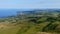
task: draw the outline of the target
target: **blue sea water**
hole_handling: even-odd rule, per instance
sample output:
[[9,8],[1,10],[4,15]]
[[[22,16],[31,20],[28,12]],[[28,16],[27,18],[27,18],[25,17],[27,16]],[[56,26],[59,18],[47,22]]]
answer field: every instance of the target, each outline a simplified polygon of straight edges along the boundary
[[19,10],[15,9],[0,9],[0,17],[10,16],[15,15],[17,14],[15,13]]
[[0,17],[10,16],[18,14],[17,13],[17,11],[21,11],[30,10],[32,9],[0,9]]

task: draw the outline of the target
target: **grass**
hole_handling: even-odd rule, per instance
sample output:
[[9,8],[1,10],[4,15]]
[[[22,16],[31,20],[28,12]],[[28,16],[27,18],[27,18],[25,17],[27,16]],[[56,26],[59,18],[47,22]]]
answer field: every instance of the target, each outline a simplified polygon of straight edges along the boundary
[[19,27],[13,27],[15,28],[11,28],[5,29],[0,31],[0,34],[16,34],[19,29],[21,28]]
[[[59,16],[56,16],[59,15],[59,14],[56,15],[56,13],[53,13],[50,16],[47,16],[47,15],[46,16],[44,12],[42,13],[43,16],[38,16],[38,15],[35,15],[33,16],[33,14],[30,15],[28,14],[28,15],[27,14],[24,16],[22,14],[21,16],[17,16],[13,18],[12,17],[9,17],[9,18],[3,18],[3,19],[0,19],[0,21],[1,23],[0,23],[0,27],[3,27],[0,29],[0,34],[35,34],[39,32],[39,33],[44,33],[45,32],[45,33],[50,33],[50,34],[59,34],[57,33],[58,31],[60,31],[60,29],[59,28],[60,28],[60,21],[59,21],[60,19],[59,19]],[[58,25],[59,27],[58,28],[56,28],[56,25]],[[18,19],[15,18],[17,17]],[[6,28],[5,26],[7,26]],[[53,27],[55,28],[53,29]],[[57,32],[55,32],[57,30]],[[29,18],[29,17],[31,17]],[[30,18],[32,18],[30,19]],[[38,13],[37,13],[38,14]],[[40,13],[39,14],[40,14]],[[31,15],[32,15],[32,16]],[[36,17],[35,17],[36,16]],[[23,17],[23,18],[22,18]],[[58,30],[59,29],[59,30]]]

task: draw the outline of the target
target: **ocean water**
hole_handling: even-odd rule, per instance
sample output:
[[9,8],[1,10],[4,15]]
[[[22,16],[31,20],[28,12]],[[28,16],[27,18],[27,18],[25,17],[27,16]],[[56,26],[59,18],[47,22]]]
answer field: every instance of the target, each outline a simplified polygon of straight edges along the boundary
[[23,11],[32,10],[30,9],[0,9],[0,17],[3,17],[15,15],[17,14],[17,11]]
[[0,9],[0,17],[10,16],[15,15],[17,14],[15,13],[19,10],[15,9]]

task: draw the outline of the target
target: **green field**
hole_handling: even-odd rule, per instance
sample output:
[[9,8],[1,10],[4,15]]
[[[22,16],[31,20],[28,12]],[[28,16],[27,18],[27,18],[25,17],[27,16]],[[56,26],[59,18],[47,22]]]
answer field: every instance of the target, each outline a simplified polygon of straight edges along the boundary
[[41,11],[38,12],[34,13],[36,12],[30,13],[32,12],[21,14],[23,15],[19,14],[18,15],[11,17],[13,16],[6,17],[4,18],[0,18],[0,34],[60,34],[60,13],[56,11],[54,12],[39,12]]

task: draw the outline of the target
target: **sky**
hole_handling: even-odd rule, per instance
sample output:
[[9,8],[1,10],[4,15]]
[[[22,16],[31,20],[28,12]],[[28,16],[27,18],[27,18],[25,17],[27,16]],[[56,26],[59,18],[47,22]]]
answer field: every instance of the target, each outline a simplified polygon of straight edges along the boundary
[[47,8],[60,8],[60,0],[0,0],[0,9],[7,9],[5,8],[10,9],[11,8],[24,9],[29,9],[27,8],[31,9],[35,9],[38,8],[36,9]]

